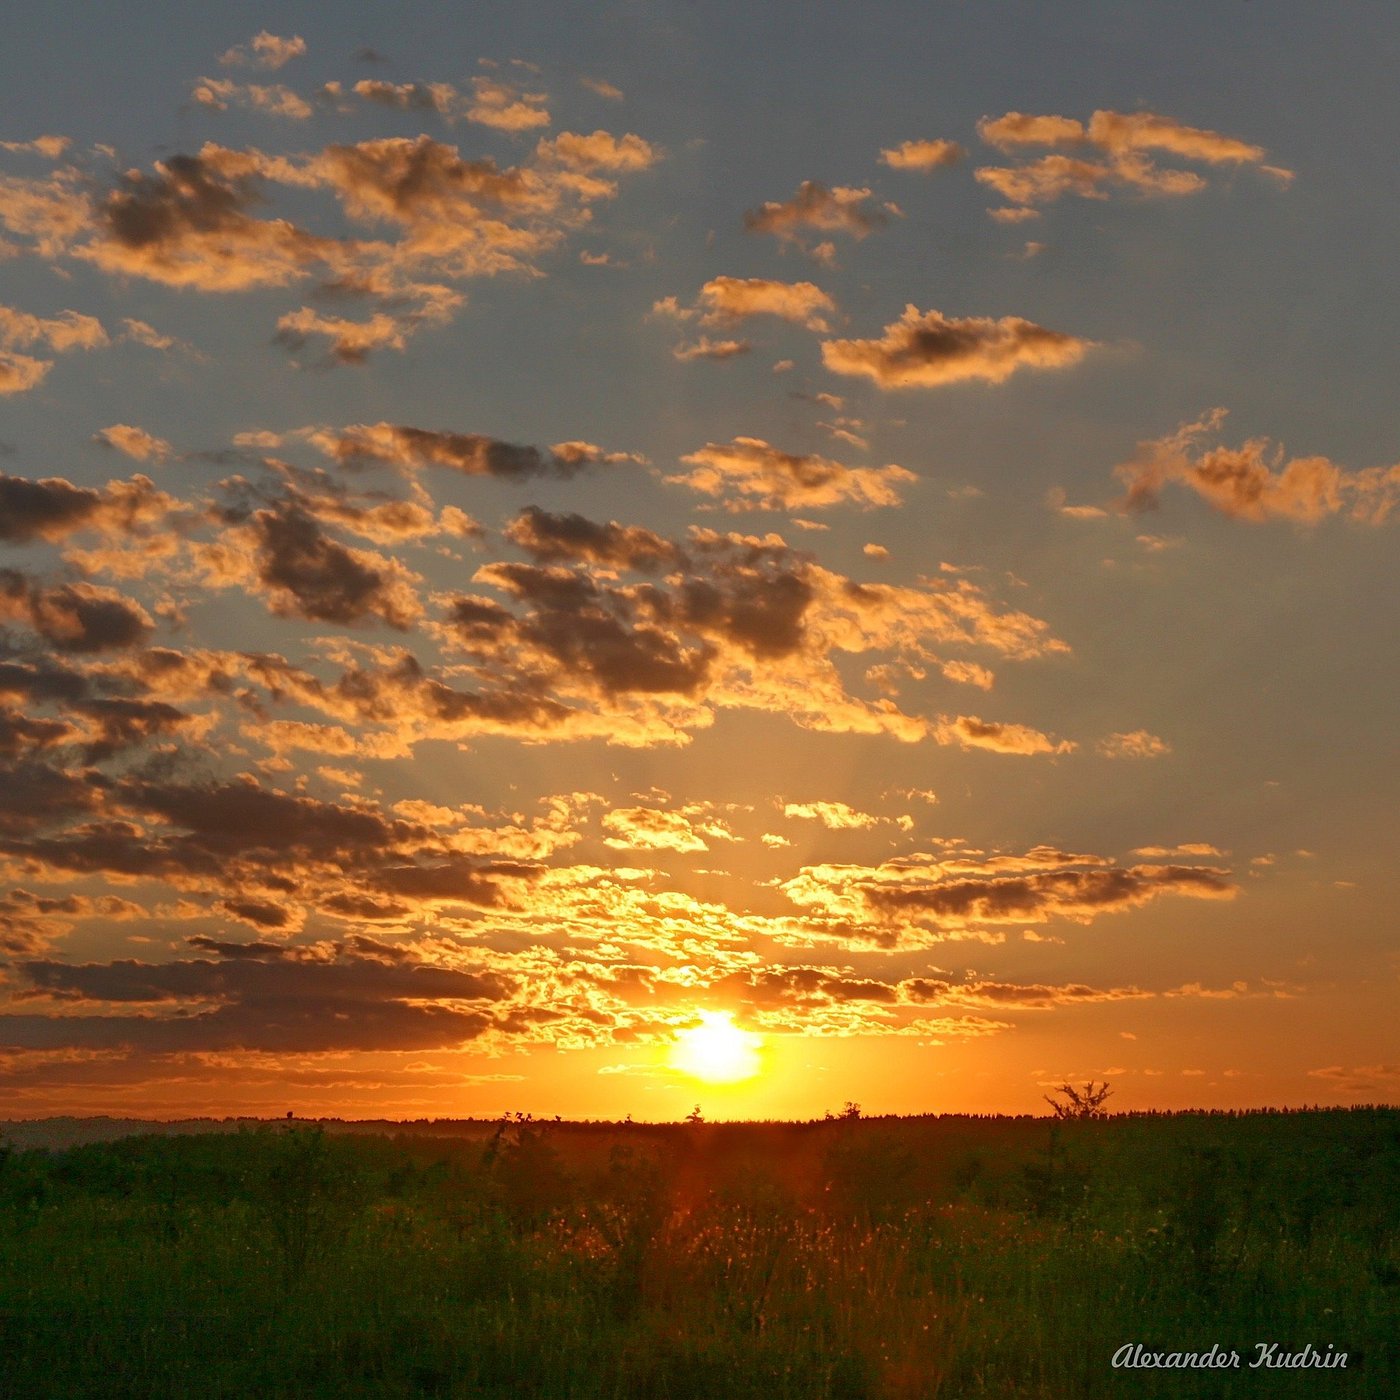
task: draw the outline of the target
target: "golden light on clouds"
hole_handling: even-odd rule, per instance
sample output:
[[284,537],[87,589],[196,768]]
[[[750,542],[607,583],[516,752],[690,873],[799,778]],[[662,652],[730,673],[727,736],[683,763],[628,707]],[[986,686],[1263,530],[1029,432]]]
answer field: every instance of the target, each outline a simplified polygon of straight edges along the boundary
[[[586,18],[560,44],[505,6],[493,55],[459,16],[371,35],[330,5],[285,35],[225,23],[146,46],[100,6],[75,30],[59,5],[28,8],[13,38],[0,179],[0,1114],[169,1108],[668,1116],[731,1085],[744,1112],[818,1114],[849,1095],[876,1111],[1039,1109],[1044,1078],[1114,1078],[1122,1107],[1165,1105],[1164,1076],[1220,1061],[1190,1092],[1218,1107],[1265,1083],[1273,1100],[1349,1095],[1390,1054],[1367,998],[1395,980],[1374,932],[1395,922],[1386,774],[1398,673],[1392,531],[1400,517],[1392,344],[1357,270],[1388,242],[1385,151],[1362,141],[1392,84],[1303,87],[1287,118],[1249,52],[1188,85],[1166,64],[1106,74],[1091,26],[1035,55],[955,7],[903,7],[896,40],[855,7],[829,7],[789,33],[792,64],[769,65],[757,15],[697,13],[680,73],[671,27],[640,22],[624,50]],[[801,74],[839,71],[844,98],[839,142],[808,120]],[[897,62],[907,50],[956,67],[951,84]],[[63,52],[64,82],[25,55]],[[631,1052],[635,1076],[588,1073]],[[1390,50],[1350,39],[1349,65]]]

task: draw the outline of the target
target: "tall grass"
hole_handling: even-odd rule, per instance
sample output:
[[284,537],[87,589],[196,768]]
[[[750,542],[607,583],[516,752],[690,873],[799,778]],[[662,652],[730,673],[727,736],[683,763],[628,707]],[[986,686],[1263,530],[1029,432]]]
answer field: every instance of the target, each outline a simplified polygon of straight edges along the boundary
[[[1400,1112],[1126,1118],[1058,1125],[1031,1119],[838,1120],[814,1125],[581,1126],[512,1118],[488,1137],[366,1137],[302,1127],[184,1138],[142,1137],[55,1154],[12,1153],[0,1171],[0,1394],[29,1397],[285,1396],[716,1397],[1253,1397],[1400,1396]],[[1125,1341],[1160,1350],[1238,1349],[1247,1362],[1263,1341],[1348,1351],[1346,1370],[1121,1371],[1110,1360]]]

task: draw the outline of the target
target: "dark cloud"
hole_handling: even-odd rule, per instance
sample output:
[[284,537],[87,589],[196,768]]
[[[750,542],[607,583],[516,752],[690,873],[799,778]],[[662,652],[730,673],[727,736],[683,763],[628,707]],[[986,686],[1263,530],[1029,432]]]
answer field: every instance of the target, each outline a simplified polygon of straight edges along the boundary
[[221,901],[221,907],[234,917],[257,928],[283,930],[297,927],[301,921],[296,912],[284,905],[266,900],[244,899],[228,899]]
[[75,732],[69,724],[60,720],[27,717],[8,708],[0,708],[0,756],[10,760],[37,750],[41,750],[67,741],[73,737]]
[[0,569],[0,617],[25,622],[60,652],[88,653],[137,646],[153,631],[154,623],[143,607],[111,589],[83,583],[43,587],[15,569]]
[[[72,744],[84,764],[100,763],[151,738],[172,735],[190,723],[190,716],[167,702],[134,693],[146,688],[136,679],[99,673],[91,676],[53,658],[29,655],[0,658],[0,701],[15,699],[31,710],[53,707],[58,713],[52,718],[32,714],[21,717],[0,702],[0,751],[13,757],[35,749]],[[139,652],[127,656],[138,674],[145,668],[147,653]]]
[[494,1022],[490,1008],[509,988],[500,976],[408,960],[397,961],[334,950],[284,951],[265,944],[236,947],[205,939],[204,946],[221,954],[218,960],[179,960],[161,964],[133,961],[78,965],[31,959],[16,968],[30,994],[58,999],[73,1006],[133,1003],[163,1008],[155,1014],[70,1013],[60,1017],[15,1014],[0,1016],[0,1043],[20,1048],[127,1047],[158,1051],[241,1049],[274,1051],[405,1050],[448,1047],[476,1038]]
[[570,477],[589,467],[640,461],[632,454],[610,453],[585,442],[566,442],[547,449],[509,443],[482,435],[429,430],[384,422],[350,426],[338,433],[321,429],[311,433],[311,440],[330,457],[343,464],[380,463],[411,471],[427,466],[445,467],[470,476],[490,476],[510,480],[545,476]]
[[19,544],[35,540],[58,541],[84,528],[116,535],[155,523],[176,504],[169,496],[157,490],[149,478],[138,475],[125,482],[112,480],[104,489],[80,487],[62,478],[29,479],[0,474],[0,540]]
[[597,523],[575,513],[555,514],[530,505],[506,527],[505,536],[542,564],[585,562],[649,572],[676,567],[685,563],[686,555],[674,542],[642,527],[621,525],[617,522]]
[[460,598],[452,603],[448,619],[464,649],[484,657],[520,656],[527,668],[536,660],[556,676],[573,676],[590,682],[604,693],[639,692],[694,694],[706,679],[712,652],[705,645],[688,645],[672,632],[647,620],[641,604],[631,591],[601,584],[571,570],[523,564],[498,564],[485,571],[491,582],[528,608],[526,616],[520,618],[486,599]]
[[198,155],[177,154],[155,164],[153,173],[128,172],[97,210],[98,236],[79,251],[108,272],[141,276],[173,286],[188,286],[207,291],[231,291],[270,285],[283,285],[306,274],[333,247],[329,241],[316,238],[283,219],[257,219],[248,212],[262,201],[254,182],[262,164],[257,158],[209,146]]
[[825,865],[808,867],[781,887],[799,905],[851,922],[851,932],[877,943],[894,943],[920,926],[942,937],[964,937],[1012,923],[1039,923],[1058,918],[1088,923],[1102,914],[1134,908],[1166,895],[1200,898],[1232,898],[1237,892],[1227,870],[1204,866],[1142,864],[1124,868],[1097,856],[1060,852],[1043,846],[1021,856],[947,855],[942,860],[917,856],[877,866]]
[[894,882],[869,887],[864,894],[873,908],[885,914],[910,914],[967,922],[1001,922],[1042,919],[1053,916],[1084,917],[1115,908],[1134,906],[1167,892],[1225,896],[1233,890],[1223,872],[1205,868],[1174,866],[1142,868],[1053,872],[1049,874],[904,885]]
[[253,781],[193,783],[162,783],[134,777],[123,783],[120,795],[125,805],[156,816],[172,827],[189,834],[181,844],[220,856],[257,854],[266,861],[299,858],[322,862],[351,864],[370,852],[391,850],[408,841],[425,839],[428,834],[421,826],[384,817],[377,809],[344,806],[263,787]]
[[[89,812],[99,805],[107,781],[92,770],[69,772],[42,762],[21,761],[0,766],[0,832],[14,832],[24,836]],[[0,843],[0,850],[23,855],[25,842]]]
[[248,526],[257,550],[258,579],[270,592],[273,612],[345,625],[376,618],[402,631],[410,627],[421,610],[403,569],[396,562],[368,551],[350,548],[329,537],[315,517],[297,503],[289,501],[253,512]]

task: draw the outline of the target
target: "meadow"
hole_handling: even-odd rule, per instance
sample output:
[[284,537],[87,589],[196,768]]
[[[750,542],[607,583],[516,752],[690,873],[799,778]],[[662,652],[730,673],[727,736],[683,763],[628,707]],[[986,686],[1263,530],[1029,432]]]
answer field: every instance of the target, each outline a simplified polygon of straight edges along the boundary
[[[865,1118],[854,1105],[814,1123],[577,1124],[514,1115],[497,1123],[426,1122],[370,1135],[349,1124],[281,1123],[180,1135],[153,1133],[50,1151],[10,1147],[0,1166],[0,1395],[20,1397],[637,1397],[832,1397],[1288,1397],[1400,1395],[1400,1109],[1094,1116],[1062,1122],[1030,1117]],[[1137,1342],[1148,1352],[1238,1350],[1243,1364],[1229,1370],[1115,1369],[1113,1353]],[[1347,1354],[1346,1368],[1249,1368],[1261,1342]]]

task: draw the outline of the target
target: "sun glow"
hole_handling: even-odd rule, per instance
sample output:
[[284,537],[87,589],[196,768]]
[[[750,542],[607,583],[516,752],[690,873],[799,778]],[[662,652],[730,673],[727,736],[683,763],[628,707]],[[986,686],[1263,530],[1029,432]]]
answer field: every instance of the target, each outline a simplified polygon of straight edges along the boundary
[[751,1078],[759,1072],[761,1037],[735,1026],[731,1013],[701,1012],[700,1024],[678,1032],[669,1060],[672,1068],[709,1083],[732,1083]]

